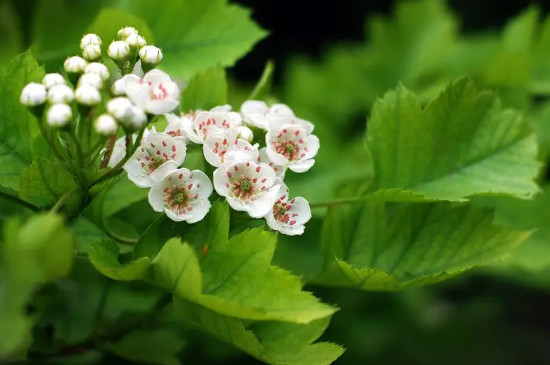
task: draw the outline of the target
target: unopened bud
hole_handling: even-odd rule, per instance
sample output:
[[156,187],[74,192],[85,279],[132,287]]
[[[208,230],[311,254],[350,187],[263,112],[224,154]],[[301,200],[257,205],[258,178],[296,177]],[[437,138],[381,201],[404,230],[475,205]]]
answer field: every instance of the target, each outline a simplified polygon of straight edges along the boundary
[[142,47],[139,52],[139,56],[142,62],[151,65],[159,65],[163,58],[163,56],[162,52],[158,47],[150,45],[149,45]]
[[108,136],[115,135],[118,129],[118,125],[115,119],[111,115],[107,114],[102,114],[95,119],[94,123],[94,127],[97,133],[103,136]]
[[138,31],[133,27],[123,27],[125,28],[121,28],[117,33],[117,35],[120,39],[124,40],[129,36],[132,34],[138,34]]
[[79,78],[77,86],[79,86],[78,87],[86,85],[91,86],[97,89],[101,89],[103,85],[103,81],[100,76],[94,73],[85,73]]
[[245,126],[238,126],[237,129],[238,134],[237,138],[250,142],[253,140],[253,133],[251,129]]
[[66,72],[71,73],[82,73],[88,64],[87,61],[82,58],[78,56],[73,56],[68,58],[67,58],[64,63],[64,68]]
[[107,52],[107,53],[113,60],[118,61],[123,61],[127,59],[129,57],[130,53],[130,48],[128,44],[124,41],[113,41],[109,46]]
[[41,84],[37,83],[28,83],[23,89],[20,96],[20,101],[23,105],[27,106],[32,107],[40,105],[44,103],[47,97],[47,91],[45,86]]
[[62,104],[55,104],[51,105],[47,112],[46,121],[50,126],[55,127],[62,127],[68,125],[72,118],[72,111],[70,106],[66,104],[60,103]]
[[80,43],[80,47],[83,51],[87,45],[94,45],[101,46],[102,42],[101,38],[97,35],[92,33],[84,35],[81,39]]
[[101,56],[101,49],[99,45],[94,44],[90,44],[86,46],[85,47],[82,52],[84,58],[89,61],[93,61],[98,60]]
[[61,74],[57,73],[47,73],[42,80],[42,84],[48,89],[49,89],[56,85],[63,85],[65,84],[65,80]]
[[131,47],[140,48],[146,45],[146,41],[143,37],[136,33],[133,33],[128,36],[125,40],[127,44]]
[[113,84],[111,90],[114,95],[118,96],[122,96],[126,95],[125,80],[123,79],[117,79]]
[[109,77],[109,72],[107,68],[104,64],[98,62],[95,62],[88,64],[85,69],[85,73],[92,73],[96,74],[101,77],[102,80],[107,80]]
[[99,90],[89,85],[82,85],[76,88],[75,94],[77,102],[80,104],[88,106],[93,106],[99,104],[101,100],[101,95]]
[[62,84],[61,85],[57,85],[51,88],[48,92],[48,99],[51,103],[55,104],[60,103],[71,103],[74,99],[74,92],[72,88],[66,85]]

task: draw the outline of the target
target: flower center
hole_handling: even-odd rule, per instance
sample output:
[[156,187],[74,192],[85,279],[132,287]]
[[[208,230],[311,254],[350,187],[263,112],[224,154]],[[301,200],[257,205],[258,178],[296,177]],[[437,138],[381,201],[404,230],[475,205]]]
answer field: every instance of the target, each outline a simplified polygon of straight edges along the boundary
[[288,213],[287,212],[287,206],[289,210],[291,207],[290,205],[286,203],[281,203],[279,202],[274,204],[273,209],[273,214],[276,220],[281,221],[279,222],[287,223],[289,219],[290,218]]
[[162,156],[158,155],[154,155],[150,157],[149,166],[150,173],[154,171],[159,168],[162,164],[166,162],[166,159]]
[[248,200],[249,198],[254,199],[253,196],[256,192],[256,189],[253,183],[249,177],[244,177],[240,179],[233,182],[233,194],[234,196],[243,200]]
[[162,100],[168,97],[168,92],[165,87],[161,84],[159,84],[157,88],[150,90],[150,98],[153,100]]
[[275,146],[275,151],[278,153],[282,155],[290,161],[293,161],[297,159],[300,151],[300,148],[295,142],[291,141],[283,141],[285,142],[276,143]]
[[184,203],[187,198],[187,195],[182,192],[177,192],[173,197],[174,202],[180,204]]

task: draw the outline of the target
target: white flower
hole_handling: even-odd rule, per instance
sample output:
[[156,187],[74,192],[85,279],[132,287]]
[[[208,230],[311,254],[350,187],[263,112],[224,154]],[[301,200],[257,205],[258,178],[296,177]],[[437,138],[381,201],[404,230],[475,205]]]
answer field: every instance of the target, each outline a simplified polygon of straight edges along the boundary
[[246,211],[252,218],[260,218],[265,216],[272,208],[277,196],[276,195],[279,189],[279,185],[274,185],[276,179],[274,170],[269,166],[265,164],[258,164],[249,160],[248,162],[239,162],[229,165],[225,165],[219,168],[214,171],[214,188],[218,194],[225,197],[232,208],[239,211]]
[[307,171],[312,167],[315,161],[313,158],[317,154],[319,147],[319,139],[314,135],[308,135],[306,129],[296,125],[288,125],[277,129],[268,131],[266,135],[266,153],[269,158],[274,164],[284,166],[288,165],[289,169],[298,173]]
[[193,120],[193,114],[180,114],[180,116],[170,113],[165,115],[168,124],[163,132],[173,136],[179,136],[184,137],[187,141],[187,136],[184,129],[188,129]]
[[47,95],[47,90],[45,86],[41,84],[32,82],[26,85],[23,89],[20,96],[20,101],[23,105],[28,106],[37,106],[42,104],[46,101]]
[[99,91],[95,87],[88,85],[79,85],[75,91],[76,101],[80,104],[90,106],[94,106],[100,103],[101,99],[101,95]]
[[80,44],[80,48],[83,49],[87,46],[90,45],[96,45],[101,46],[102,42],[101,38],[97,35],[92,33],[84,35],[81,39]]
[[157,47],[152,45],[148,45],[143,47],[142,47],[139,52],[139,56],[142,62],[145,63],[152,65],[158,65],[162,61],[163,57],[162,51]]
[[266,153],[267,148],[266,147],[259,149],[259,156],[257,160],[259,163],[263,163],[267,164],[275,170],[276,176],[282,179],[285,175],[287,169],[287,165],[277,165],[272,162],[267,155],[267,151]]
[[69,103],[73,101],[75,96],[74,92],[72,88],[64,84],[60,84],[52,87],[48,92],[48,100],[52,103]]
[[249,100],[243,103],[241,107],[241,113],[245,122],[251,125],[265,130],[276,129],[287,124],[298,125],[306,129],[307,134],[310,134],[314,130],[314,125],[310,122],[296,117],[291,109],[287,106],[283,104],[275,104],[269,107],[262,101]]
[[140,145],[134,154],[123,167],[128,174],[128,178],[140,187],[151,187],[155,185],[168,173],[178,168],[184,161],[186,154],[186,145],[184,141],[181,137],[172,137],[164,133],[149,133],[145,139],[141,141]]
[[78,56],[73,56],[68,58],[67,58],[64,63],[64,68],[66,72],[71,73],[82,73],[88,64],[87,61],[82,58]]
[[46,120],[49,125],[53,127],[62,127],[68,125],[72,118],[72,111],[70,106],[66,104],[54,104],[49,107],[47,113]]
[[117,32],[117,36],[121,39],[126,39],[129,35],[134,34],[138,34],[138,31],[133,27],[123,27]]
[[311,218],[311,212],[309,204],[303,197],[297,197],[289,200],[289,192],[288,188],[281,179],[277,179],[275,184],[280,185],[277,195],[277,199],[274,204],[271,211],[265,216],[265,218],[269,227],[286,235],[302,235],[305,229],[304,224],[308,222]]
[[230,156],[230,162],[247,161],[255,161],[259,158],[258,151],[258,145],[252,145],[246,141],[236,137],[235,133],[227,134],[218,133],[210,135],[207,137],[203,145],[203,154],[208,163],[215,167],[220,167],[225,161],[225,156]]
[[109,77],[109,73],[108,69],[104,64],[97,62],[92,62],[85,67],[85,73],[90,73],[97,74],[103,80],[107,80]]
[[184,130],[188,138],[195,143],[203,144],[207,137],[212,134],[224,134],[230,131],[236,131],[237,127],[240,126],[242,121],[239,114],[234,112],[222,111],[221,107],[217,107],[208,112],[206,111],[202,111],[198,113],[190,124],[184,125]]
[[156,185],[151,188],[148,196],[150,204],[155,211],[160,212],[164,211],[169,218],[175,221],[185,221],[188,223],[194,223],[203,219],[210,209],[211,205],[208,199],[213,191],[212,185],[208,177],[201,170],[195,170],[191,171],[185,168],[181,168],[173,171],[168,174]]
[[146,45],[147,44],[145,39],[137,33],[134,33],[130,34],[124,39],[129,46],[132,47],[140,48]]
[[176,108],[179,104],[180,92],[176,83],[172,81],[167,74],[157,69],[153,69],[140,78],[134,75],[128,75],[124,76],[125,84],[125,90],[128,97],[133,103],[147,112],[156,115],[170,112]]
[[107,114],[102,114],[96,118],[94,122],[94,127],[97,133],[103,136],[108,136],[115,135],[118,130],[118,125],[115,119],[111,115]]
[[56,85],[63,85],[65,84],[65,80],[61,74],[57,73],[47,73],[42,80],[42,83],[48,90]]
[[103,85],[103,81],[100,76],[94,73],[84,73],[79,79],[77,85],[79,87],[85,85],[91,86],[97,89],[101,89]]
[[113,94],[117,96],[121,96],[126,95],[125,88],[125,80],[122,78],[117,80],[113,83],[111,90]]
[[124,41],[114,41],[112,42],[111,42],[107,50],[107,54],[113,59],[116,61],[120,61],[125,60],[129,57],[130,53],[130,49],[128,44]]
[[99,45],[95,44],[88,44],[90,45],[86,45],[82,51],[83,56],[86,60],[91,61],[98,60],[101,56],[101,49]]

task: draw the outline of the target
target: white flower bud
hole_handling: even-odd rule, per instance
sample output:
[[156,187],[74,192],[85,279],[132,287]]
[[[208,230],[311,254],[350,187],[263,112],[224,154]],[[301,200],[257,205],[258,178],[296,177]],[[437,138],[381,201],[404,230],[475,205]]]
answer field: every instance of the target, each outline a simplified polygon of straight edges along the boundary
[[125,82],[123,78],[116,80],[113,84],[111,90],[114,95],[119,96],[124,96],[126,95]]
[[108,113],[115,117],[117,120],[121,121],[132,117],[132,109],[133,105],[129,99],[125,97],[115,97],[107,102],[107,105],[106,105]]
[[117,32],[117,36],[121,39],[126,39],[129,35],[134,34],[138,34],[138,31],[133,27],[125,27],[123,28],[122,28]]
[[66,104],[60,103],[62,104],[55,104],[51,105],[47,112],[46,120],[49,125],[53,127],[62,127],[68,125],[72,118],[72,111],[70,106]]
[[64,68],[66,72],[71,73],[82,73],[88,64],[87,61],[82,58],[78,56],[73,56],[68,58],[67,58],[64,63]]
[[41,84],[35,83],[28,83],[23,89],[20,96],[20,101],[23,105],[31,107],[32,106],[36,106],[40,105],[44,103],[47,97],[47,90],[45,86]]
[[48,89],[49,89],[56,85],[63,85],[65,84],[65,80],[61,74],[57,73],[47,73],[42,80],[42,84]]
[[102,80],[107,80],[109,77],[109,73],[108,69],[104,64],[97,62],[93,62],[89,64],[88,64],[85,69],[85,73],[91,73],[96,74],[101,77]]
[[99,45],[91,44],[85,47],[82,52],[83,56],[86,60],[91,61],[98,60],[101,56],[101,49]]
[[100,37],[95,34],[92,33],[84,35],[81,39],[80,43],[80,47],[83,51],[87,45],[95,45],[100,46],[102,45],[102,41]]
[[253,140],[253,133],[251,129],[245,126],[241,126],[237,127],[237,134],[238,132],[237,138],[250,142]]
[[140,108],[136,106],[132,106],[132,114],[131,118],[125,126],[128,129],[138,130],[144,127],[147,123],[147,118],[146,114],[143,109]]
[[109,46],[107,52],[107,53],[113,60],[117,61],[121,61],[125,60],[129,57],[130,51],[129,45],[124,41],[113,41]]
[[111,115],[107,114],[102,114],[96,118],[94,122],[94,127],[97,133],[103,136],[110,136],[116,134],[118,129],[118,125],[115,119]]
[[139,56],[143,63],[146,63],[152,65],[159,65],[163,58],[163,56],[162,52],[158,47],[150,45],[149,45],[142,47],[139,52]]
[[60,103],[71,103],[74,99],[74,92],[72,88],[66,85],[62,84],[61,85],[57,85],[51,88],[48,92],[48,99],[51,103],[55,104]]
[[82,85],[76,88],[75,94],[77,102],[84,105],[91,106],[97,105],[101,100],[101,95],[98,89],[94,88],[93,86],[87,85]]
[[103,81],[100,76],[94,73],[85,73],[79,78],[77,86],[78,87],[86,85],[91,86],[97,89],[101,89],[103,85]]
[[133,33],[128,36],[125,40],[127,44],[131,47],[140,48],[146,45],[146,41],[143,37],[136,33]]

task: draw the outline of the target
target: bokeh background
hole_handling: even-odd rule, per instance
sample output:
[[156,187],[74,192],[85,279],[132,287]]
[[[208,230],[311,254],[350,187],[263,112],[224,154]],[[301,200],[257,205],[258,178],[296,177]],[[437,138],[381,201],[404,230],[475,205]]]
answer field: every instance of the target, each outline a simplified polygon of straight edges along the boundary
[[[361,148],[365,119],[375,99],[400,81],[414,90],[429,96],[436,94],[446,82],[467,73],[483,86],[499,89],[506,105],[518,107],[538,115],[546,110],[546,96],[533,96],[522,88],[521,77],[514,74],[514,61],[480,66],[474,55],[489,55],[496,50],[489,45],[512,18],[532,5],[537,5],[542,18],[550,11],[550,1],[453,0],[428,7],[428,11],[410,17],[412,23],[403,22],[405,32],[376,39],[376,31],[367,25],[367,19],[384,19],[391,24],[395,21],[396,1],[341,0],[328,2],[287,0],[241,0],[233,2],[251,8],[253,20],[271,33],[229,70],[231,99],[238,102],[259,78],[267,61],[273,59],[275,66],[271,100],[281,100],[291,105],[299,115],[316,122],[318,134],[328,147],[319,157],[319,168],[307,177],[315,182],[297,180],[290,183],[314,202],[330,199],[339,182],[369,173],[353,166],[365,158]],[[526,270],[522,265],[481,269],[437,285],[395,293],[378,293],[314,287],[309,288],[324,300],[340,307],[323,339],[343,344],[348,349],[337,364],[482,364],[487,365],[550,364],[550,267],[544,259],[550,252],[547,247],[530,256],[542,260],[536,271]],[[190,331],[187,345],[181,354],[182,364],[258,364],[255,360],[205,335]],[[2,61],[33,44],[33,18],[40,1],[22,0],[0,0],[0,37],[9,26],[22,29],[19,44],[0,55]],[[306,257],[308,251],[292,251],[296,244],[282,242],[277,252],[279,263],[307,277],[308,266],[315,266],[315,257]],[[511,212],[518,208],[521,228],[532,229],[533,219],[550,230],[549,214],[542,211],[550,202],[547,196],[538,209],[512,205]],[[94,302],[102,278],[89,267],[80,267],[74,276],[87,281],[91,288],[78,300]],[[407,26],[417,29],[424,21],[429,32],[440,32],[441,37],[430,38],[415,34],[407,38]],[[137,284],[119,299],[147,303],[139,294],[141,288]],[[464,42],[464,52],[453,56],[456,48],[446,48],[457,41],[458,35],[471,43]],[[309,245],[316,239],[311,235],[303,239],[303,245]],[[85,326],[75,313],[73,327]],[[65,313],[61,311],[50,314],[54,319]],[[124,363],[119,359],[112,358],[112,363]],[[522,42],[517,45],[520,59]],[[47,334],[48,327],[37,330]],[[51,22],[64,22],[54,17]],[[550,66],[550,56],[544,61]],[[507,77],[498,74],[499,68]],[[421,53],[424,58],[414,58]]]

